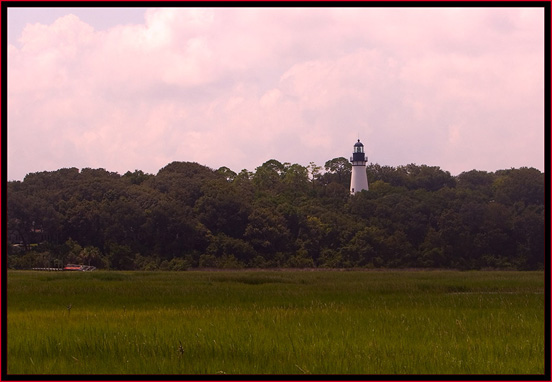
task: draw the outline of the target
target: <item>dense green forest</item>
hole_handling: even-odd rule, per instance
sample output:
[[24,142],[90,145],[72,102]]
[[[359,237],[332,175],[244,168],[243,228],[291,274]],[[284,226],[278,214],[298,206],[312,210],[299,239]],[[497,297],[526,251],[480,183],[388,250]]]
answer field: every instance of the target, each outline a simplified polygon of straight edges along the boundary
[[138,270],[185,270],[191,268],[289,267],[444,268],[467,269],[501,268],[522,270],[543,268],[545,251],[544,215],[545,175],[532,167],[489,172],[473,170],[454,176],[438,167],[411,164],[397,167],[370,164],[367,168],[370,189],[350,196],[349,187],[352,166],[347,159],[341,157],[326,161],[324,168],[313,163],[306,167],[270,159],[252,172],[246,170],[236,173],[226,167],[214,170],[196,163],[173,161],[154,175],[137,170],[123,175],[102,169],[74,168],[28,174],[23,181],[7,181],[8,267],[18,269],[73,263],[92,265],[105,269]]

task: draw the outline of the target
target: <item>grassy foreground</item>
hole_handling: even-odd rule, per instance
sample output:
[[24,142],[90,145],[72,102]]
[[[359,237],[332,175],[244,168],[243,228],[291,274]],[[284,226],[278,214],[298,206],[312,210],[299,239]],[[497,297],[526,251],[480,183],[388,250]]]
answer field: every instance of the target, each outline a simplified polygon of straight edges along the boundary
[[544,374],[544,272],[527,272],[384,271],[356,272],[321,271],[151,272],[124,272],[58,273],[9,271],[7,282],[7,374],[304,374]]

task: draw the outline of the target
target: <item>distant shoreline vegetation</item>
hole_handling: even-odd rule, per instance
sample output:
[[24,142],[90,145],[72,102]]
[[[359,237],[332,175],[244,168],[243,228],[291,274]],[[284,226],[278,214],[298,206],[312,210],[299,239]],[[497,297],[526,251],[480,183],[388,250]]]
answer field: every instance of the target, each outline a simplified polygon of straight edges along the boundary
[[172,162],[153,175],[138,170],[121,175],[101,169],[66,168],[55,171],[28,174],[23,181],[7,181],[7,216],[8,268],[13,269],[60,266],[69,263],[89,265],[102,269],[131,270],[184,270],[196,268],[364,268],[368,269],[391,268],[491,269],[533,270],[543,269],[545,248],[544,221],[544,174],[537,169],[525,167],[491,172],[473,170],[454,176],[438,167],[412,164],[395,167],[370,164],[366,168],[370,189],[352,196],[349,192],[351,165],[345,157],[328,160],[323,168],[312,163],[308,166],[269,160],[251,172],[246,170],[236,173],[225,166],[215,170],[192,162]]

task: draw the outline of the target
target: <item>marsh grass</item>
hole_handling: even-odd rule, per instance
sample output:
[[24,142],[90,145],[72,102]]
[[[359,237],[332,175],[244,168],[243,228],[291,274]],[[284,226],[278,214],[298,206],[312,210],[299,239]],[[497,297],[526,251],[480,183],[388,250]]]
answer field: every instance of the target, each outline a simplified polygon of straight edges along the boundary
[[9,374],[463,374],[544,374],[544,276],[542,272],[335,272],[241,271],[237,272],[183,272],[179,273],[117,272],[70,273],[8,272],[7,369]]

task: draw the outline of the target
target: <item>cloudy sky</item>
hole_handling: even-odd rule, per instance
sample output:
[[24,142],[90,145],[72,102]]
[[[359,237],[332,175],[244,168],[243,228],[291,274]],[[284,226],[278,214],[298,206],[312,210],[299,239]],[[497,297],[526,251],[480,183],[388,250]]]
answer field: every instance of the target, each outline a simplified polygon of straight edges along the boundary
[[224,165],[237,172],[244,168],[252,171],[269,159],[305,165],[312,161],[321,166],[332,157],[349,157],[358,137],[364,144],[370,162],[393,166],[415,163],[441,167],[454,175],[473,169],[489,171],[524,166],[544,169],[544,10],[540,8],[130,8],[8,8],[8,180],[22,180],[27,173],[70,167],[104,168],[121,174],[137,169],[153,174],[172,161],[194,161],[215,169]]

